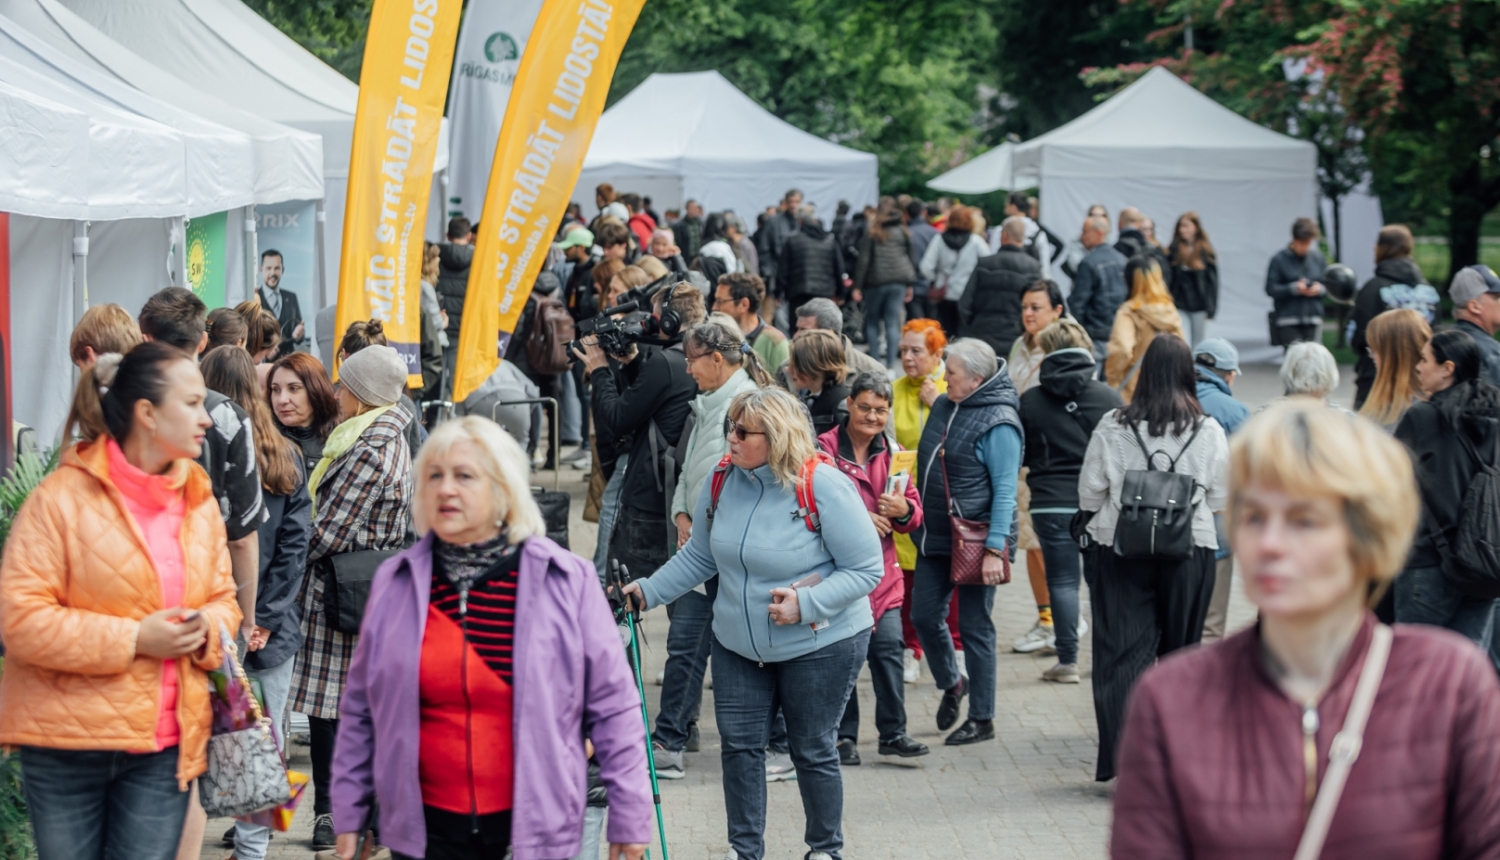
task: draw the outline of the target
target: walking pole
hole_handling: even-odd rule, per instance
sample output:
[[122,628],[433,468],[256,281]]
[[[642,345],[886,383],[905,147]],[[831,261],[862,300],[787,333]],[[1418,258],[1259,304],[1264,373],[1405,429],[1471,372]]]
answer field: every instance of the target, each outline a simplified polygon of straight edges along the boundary
[[[644,689],[638,632],[639,612],[627,601],[624,608],[630,631],[630,652],[641,705],[641,712],[645,729],[648,764],[659,837],[662,849],[662,860],[669,860],[658,781],[655,771],[654,750],[651,725]],[[628,575],[628,570],[614,560],[609,563],[614,587],[622,589]],[[646,852],[647,860],[651,857],[649,847]]]

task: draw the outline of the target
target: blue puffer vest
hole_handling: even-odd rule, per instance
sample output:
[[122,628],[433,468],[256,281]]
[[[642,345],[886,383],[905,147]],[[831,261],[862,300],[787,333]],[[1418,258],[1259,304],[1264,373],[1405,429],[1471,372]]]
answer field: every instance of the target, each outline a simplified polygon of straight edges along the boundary
[[919,552],[926,557],[951,555],[951,529],[948,517],[937,513],[949,510],[944,490],[943,470],[946,466],[953,508],[962,518],[987,521],[991,509],[992,493],[989,469],[978,458],[977,447],[981,437],[998,425],[1009,424],[1025,437],[1018,413],[1019,398],[1003,359],[998,372],[967,398],[956,404],[943,394],[937,398],[921,435],[918,450],[920,493],[924,511],[932,511],[914,537]]

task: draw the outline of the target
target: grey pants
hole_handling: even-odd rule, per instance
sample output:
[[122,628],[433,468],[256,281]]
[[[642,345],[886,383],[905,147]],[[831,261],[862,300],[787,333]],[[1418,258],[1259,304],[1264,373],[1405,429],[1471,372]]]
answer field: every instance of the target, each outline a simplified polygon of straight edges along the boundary
[[1225,637],[1228,607],[1233,588],[1232,584],[1234,564],[1233,555],[1215,561],[1215,580],[1203,631],[1202,641],[1207,642],[1217,641]]

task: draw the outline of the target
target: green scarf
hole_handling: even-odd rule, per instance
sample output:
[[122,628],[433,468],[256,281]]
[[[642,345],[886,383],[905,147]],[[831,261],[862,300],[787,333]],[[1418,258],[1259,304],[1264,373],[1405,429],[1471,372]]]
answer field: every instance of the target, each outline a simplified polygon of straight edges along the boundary
[[308,481],[308,488],[313,504],[313,516],[316,517],[318,501],[317,491],[324,475],[333,462],[351,449],[365,431],[381,416],[394,407],[390,406],[380,407],[356,416],[339,424],[329,437],[325,443],[322,456]]

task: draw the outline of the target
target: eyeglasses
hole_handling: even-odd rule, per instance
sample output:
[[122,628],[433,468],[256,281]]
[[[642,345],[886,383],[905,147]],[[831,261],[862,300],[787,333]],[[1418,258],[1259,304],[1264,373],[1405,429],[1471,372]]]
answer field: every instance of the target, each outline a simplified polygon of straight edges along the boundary
[[732,438],[740,442],[745,442],[748,436],[757,435],[767,435],[765,431],[756,431],[748,430],[742,425],[737,422],[726,420],[726,438]]
[[888,417],[891,410],[887,407],[875,407],[862,404],[855,404],[855,409],[863,416],[873,416],[884,419]]

